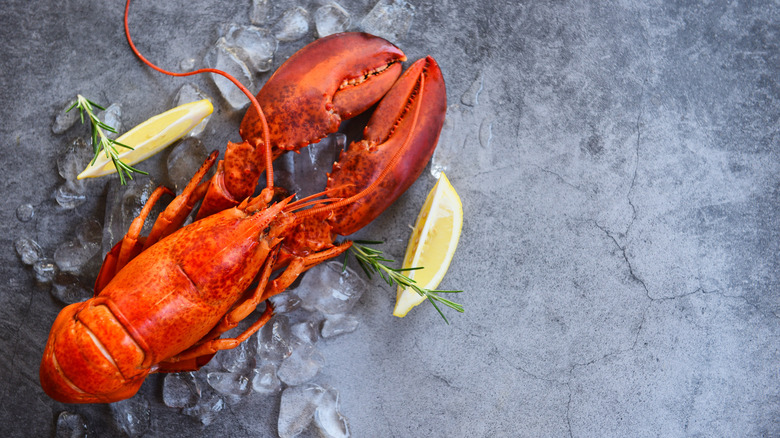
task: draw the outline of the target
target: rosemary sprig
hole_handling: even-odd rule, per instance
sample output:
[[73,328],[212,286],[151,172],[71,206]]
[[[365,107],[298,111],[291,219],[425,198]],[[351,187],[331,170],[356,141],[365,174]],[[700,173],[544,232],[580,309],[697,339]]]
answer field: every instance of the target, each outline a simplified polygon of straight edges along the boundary
[[[383,280],[391,287],[394,283],[402,287],[411,288],[421,296],[425,297],[434,307],[448,325],[449,322],[437,304],[437,302],[462,313],[464,312],[463,306],[448,299],[442,297],[438,294],[451,293],[460,293],[460,290],[432,290],[419,287],[414,280],[405,275],[404,272],[421,269],[424,267],[400,268],[390,268],[383,263],[394,263],[394,260],[387,259],[382,255],[382,251],[364,245],[373,244],[381,244],[381,241],[372,241],[356,240],[349,250],[355,257],[361,267],[370,280],[373,273],[378,273]],[[344,263],[344,269],[346,269],[346,257]]]
[[104,131],[113,133],[117,133],[114,127],[109,126],[99,119],[94,113],[93,107],[102,110],[106,109],[79,94],[76,101],[71,107],[66,110],[67,113],[75,107],[79,109],[82,124],[84,123],[85,113],[90,122],[94,156],[89,165],[94,164],[102,150],[105,153],[106,157],[111,159],[116,169],[119,176],[121,185],[126,185],[125,175],[132,180],[132,173],[135,172],[141,174],[147,175],[148,173],[133,167],[123,162],[119,159],[119,154],[115,146],[119,146],[131,150],[134,148],[109,138]]

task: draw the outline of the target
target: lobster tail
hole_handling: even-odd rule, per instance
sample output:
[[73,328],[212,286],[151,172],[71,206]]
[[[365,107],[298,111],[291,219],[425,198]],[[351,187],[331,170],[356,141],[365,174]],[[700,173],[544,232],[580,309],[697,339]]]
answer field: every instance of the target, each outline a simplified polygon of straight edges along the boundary
[[45,350],[39,373],[42,388],[53,399],[66,403],[109,403],[129,398],[137,392],[149,372],[149,366],[144,367],[145,354],[121,326],[105,305],[94,306],[94,298],[84,303],[73,304],[63,309],[53,324]]

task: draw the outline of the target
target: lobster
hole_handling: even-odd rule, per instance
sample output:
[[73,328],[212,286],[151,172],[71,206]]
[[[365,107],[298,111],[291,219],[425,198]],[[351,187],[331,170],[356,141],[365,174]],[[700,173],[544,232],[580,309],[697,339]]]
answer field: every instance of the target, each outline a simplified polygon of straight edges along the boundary
[[[419,177],[433,152],[445,117],[446,93],[441,71],[431,56],[417,61],[401,75],[402,51],[383,39],[363,33],[336,34],[313,42],[293,55],[272,75],[256,97],[228,74],[208,68],[186,73],[167,72],[151,63],[136,50],[128,29],[129,0],[123,18],[128,42],[135,55],[153,69],[175,76],[207,73],[222,74],[242,89],[252,103],[241,124],[242,143],[229,143],[212,179],[204,179],[217,160],[218,151],[213,151],[185,188],[159,215],[147,237],[139,234],[154,204],[171,191],[163,186],[155,190],[120,242],[106,255],[95,283],[94,297],[65,307],[53,323],[40,366],[40,383],[51,398],[68,403],[109,403],[134,396],[149,373],[194,371],[206,364],[218,351],[236,347],[263,326],[274,314],[269,301],[260,317],[234,338],[219,337],[253,313],[260,303],[285,290],[304,271],[347,250],[352,242],[335,243],[338,235],[347,236],[371,222]],[[279,191],[273,185],[273,160],[286,151],[297,150],[337,130],[340,121],[367,110],[379,101],[361,139],[340,153],[322,193],[294,201],[291,195],[277,201]],[[181,227],[199,201],[200,207],[193,223]],[[258,196],[252,196],[264,171],[267,183]]]

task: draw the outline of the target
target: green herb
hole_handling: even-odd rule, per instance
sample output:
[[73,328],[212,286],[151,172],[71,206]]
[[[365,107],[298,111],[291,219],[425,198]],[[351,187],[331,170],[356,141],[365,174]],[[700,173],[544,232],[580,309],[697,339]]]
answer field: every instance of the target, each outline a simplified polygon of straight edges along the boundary
[[[411,288],[421,296],[425,297],[434,307],[448,325],[449,322],[440,309],[437,302],[462,313],[464,312],[463,306],[440,296],[439,294],[450,293],[460,293],[460,290],[432,290],[419,287],[414,280],[405,275],[403,272],[423,269],[423,267],[401,268],[390,268],[383,263],[394,263],[394,260],[387,259],[382,256],[382,251],[365,246],[368,244],[381,244],[381,241],[355,241],[348,251],[354,255],[362,269],[370,279],[373,273],[378,273],[383,280],[391,287],[394,283],[405,288]],[[346,257],[344,263],[344,269],[346,269]]]
[[92,142],[94,156],[89,165],[94,164],[102,150],[105,153],[106,157],[111,159],[117,171],[122,185],[126,184],[124,172],[128,178],[133,179],[132,174],[134,172],[146,175],[149,174],[120,161],[116,145],[131,150],[134,148],[118,142],[109,138],[104,131],[113,133],[117,133],[116,129],[102,122],[94,113],[93,107],[102,110],[106,109],[79,94],[77,100],[66,112],[68,112],[75,107],[79,109],[82,123],[83,125],[85,113],[90,121],[91,128]]

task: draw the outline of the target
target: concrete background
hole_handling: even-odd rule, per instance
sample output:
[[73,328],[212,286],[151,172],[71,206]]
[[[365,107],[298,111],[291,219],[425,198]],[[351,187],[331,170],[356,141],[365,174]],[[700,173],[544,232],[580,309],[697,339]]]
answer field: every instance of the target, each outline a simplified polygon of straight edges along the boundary
[[[460,245],[442,288],[461,288],[466,314],[447,313],[453,323],[447,327],[428,305],[400,320],[391,316],[395,291],[382,285],[363,296],[356,310],[362,323],[356,332],[320,344],[328,365],[318,380],[338,388],[353,436],[780,436],[780,176],[780,85],[780,9],[777,2],[639,2],[623,1],[489,2],[454,0],[418,3],[409,33],[396,42],[412,60],[428,54],[437,58],[447,81],[450,109],[438,156],[463,200],[465,219]],[[0,10],[0,140],[3,150],[0,271],[0,430],[3,436],[53,436],[57,414],[66,409],[86,417],[91,437],[117,434],[107,406],[67,406],[48,399],[38,385],[38,365],[50,325],[61,307],[16,256],[12,243],[22,235],[36,239],[49,255],[87,217],[103,215],[105,180],[90,181],[88,202],[68,211],[54,203],[53,192],[62,183],[55,164],[70,139],[85,133],[77,127],[58,137],[49,130],[55,113],[77,93],[122,105],[126,127],[165,110],[183,81],[161,75],[141,65],[127,47],[122,29],[123,2],[3,0]],[[162,66],[177,69],[183,59],[202,56],[224,22],[248,23],[246,1],[175,0],[162,2],[135,1],[130,26],[141,51]],[[152,426],[147,436],[275,436],[279,398],[258,398],[229,408],[208,428],[160,403],[160,377],[153,377],[140,391],[152,404]],[[434,179],[427,170],[408,193],[360,236],[388,240],[384,250],[400,260],[413,219]],[[204,141],[212,149],[238,139],[237,126],[242,114],[218,106]],[[356,22],[375,2],[341,0]],[[276,65],[315,36],[280,45]],[[317,2],[272,1],[274,18],[296,3],[313,11]],[[23,202],[35,206],[36,219],[21,223],[13,212]],[[193,80],[214,96],[210,79]]]

